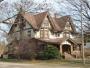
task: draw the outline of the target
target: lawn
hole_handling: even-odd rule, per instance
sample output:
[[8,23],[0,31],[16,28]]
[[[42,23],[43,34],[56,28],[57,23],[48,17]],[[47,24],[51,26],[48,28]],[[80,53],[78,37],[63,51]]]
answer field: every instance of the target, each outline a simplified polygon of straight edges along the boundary
[[72,61],[68,60],[56,60],[58,59],[52,60],[24,60],[10,59],[0,59],[1,62],[7,62],[14,63],[27,64],[38,64],[42,65],[55,66],[65,66],[69,67],[67,66],[74,67],[86,68],[90,68],[90,60],[86,60],[86,64],[84,65],[82,64],[82,60],[70,60]]

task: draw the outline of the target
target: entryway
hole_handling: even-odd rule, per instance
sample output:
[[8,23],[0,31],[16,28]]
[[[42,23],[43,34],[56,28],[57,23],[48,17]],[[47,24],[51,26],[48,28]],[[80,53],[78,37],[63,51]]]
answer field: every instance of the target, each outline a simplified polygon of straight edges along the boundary
[[67,52],[65,53],[71,54],[71,46],[66,44],[62,45],[62,53]]

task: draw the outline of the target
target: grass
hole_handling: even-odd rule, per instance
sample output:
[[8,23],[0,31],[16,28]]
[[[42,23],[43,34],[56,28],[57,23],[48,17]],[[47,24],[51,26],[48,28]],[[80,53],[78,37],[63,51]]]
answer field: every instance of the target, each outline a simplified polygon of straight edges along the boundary
[[82,64],[82,60],[56,60],[58,59],[50,60],[24,60],[10,59],[0,59],[0,61],[5,62],[17,63],[21,63],[32,64],[36,64],[34,63],[39,64],[44,64],[48,65],[46,64],[51,65],[56,65],[69,66],[75,67],[76,66],[81,67],[81,66],[85,68],[86,68],[90,67],[90,61],[88,60],[87,60],[85,65]]
[[16,59],[0,59],[0,61],[5,62],[21,62],[21,59],[20,61]]

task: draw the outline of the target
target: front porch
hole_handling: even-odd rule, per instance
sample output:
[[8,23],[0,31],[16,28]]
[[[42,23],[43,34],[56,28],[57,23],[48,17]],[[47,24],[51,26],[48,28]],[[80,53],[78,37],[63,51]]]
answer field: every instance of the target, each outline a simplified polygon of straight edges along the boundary
[[79,45],[73,41],[69,39],[65,40],[59,45],[60,50],[60,54],[65,56],[67,56],[65,57],[70,56],[71,59],[71,56],[75,58],[80,57],[81,57],[81,45]]
[[69,38],[70,39],[64,39],[58,38],[56,39],[47,39],[49,40],[41,39],[37,39],[40,41],[44,42],[45,45],[48,45],[49,44],[54,46],[57,47],[61,55],[65,55],[65,53],[68,55],[73,56],[75,58],[79,57],[77,56],[81,57],[81,45],[77,43],[73,40]]

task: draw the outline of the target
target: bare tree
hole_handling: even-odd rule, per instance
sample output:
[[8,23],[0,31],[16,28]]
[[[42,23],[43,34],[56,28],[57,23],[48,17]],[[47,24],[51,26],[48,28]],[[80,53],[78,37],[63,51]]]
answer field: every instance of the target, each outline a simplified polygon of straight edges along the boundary
[[[83,21],[83,26],[85,29],[86,30],[90,30],[90,1],[88,0],[81,0],[82,2],[82,7]],[[70,4],[68,5],[73,7],[68,7],[71,9],[69,10],[73,12],[74,13],[70,15],[74,16],[74,20],[78,22],[79,24],[81,21],[80,17],[81,11],[81,4],[80,0],[65,0]],[[80,25],[78,26],[80,27]],[[79,28],[79,29],[80,29],[81,28]]]
[[23,9],[23,10],[27,11],[31,11],[29,9],[31,8],[33,4],[34,4],[32,0],[28,1],[30,0],[25,1],[27,0],[21,0],[21,1],[17,3],[9,4],[8,2],[4,2],[0,4],[0,16],[1,14],[0,19],[0,23],[4,23],[8,25],[12,25],[15,19],[15,18],[20,10],[21,6]]
[[[26,11],[30,11],[30,9],[33,4],[34,3],[30,0],[30,1],[21,0],[20,2],[12,4],[7,3],[9,2],[4,2],[0,4],[0,14],[2,15],[0,19],[1,20],[0,23],[3,23],[7,25],[9,27],[6,29],[10,29],[11,25],[14,24],[14,21],[17,15],[21,8]],[[9,37],[7,31],[3,29],[0,27],[0,29],[3,33],[4,37],[8,39],[7,40],[11,39],[11,37]],[[1,33],[0,32],[0,34],[1,34]]]
[[[27,0],[21,0],[21,1],[17,3],[18,2],[11,4],[7,2],[0,3],[0,16],[1,14],[0,19],[0,23],[8,24],[6,25],[9,26],[9,29],[10,27],[14,22],[15,18],[20,10],[21,6],[23,9],[23,10],[28,11],[30,11],[30,9],[34,3],[33,2],[32,0],[28,1],[30,0],[25,1]],[[4,32],[6,31],[2,29]]]
[[3,0],[0,0],[1,3]]

